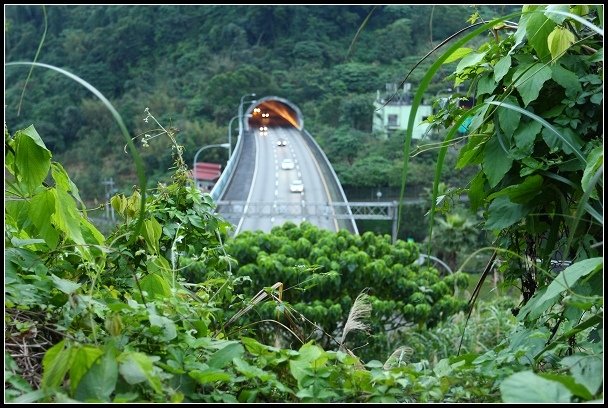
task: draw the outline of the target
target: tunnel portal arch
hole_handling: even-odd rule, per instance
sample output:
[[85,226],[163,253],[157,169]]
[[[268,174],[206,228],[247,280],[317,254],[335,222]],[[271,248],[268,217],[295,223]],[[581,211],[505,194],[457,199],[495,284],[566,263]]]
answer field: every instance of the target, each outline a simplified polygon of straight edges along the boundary
[[257,99],[255,103],[251,104],[245,112],[245,117],[252,115],[245,121],[245,130],[255,129],[261,126],[292,126],[302,131],[304,127],[302,114],[298,106],[287,99],[275,96],[267,96],[262,98]]

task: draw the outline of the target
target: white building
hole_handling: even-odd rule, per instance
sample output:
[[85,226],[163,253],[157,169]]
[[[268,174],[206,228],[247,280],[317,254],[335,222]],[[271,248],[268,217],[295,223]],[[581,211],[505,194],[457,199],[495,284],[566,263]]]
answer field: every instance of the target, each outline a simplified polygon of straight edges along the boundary
[[[405,83],[402,90],[397,91],[397,84],[393,83],[386,83],[386,94],[381,96],[380,91],[377,91],[377,96],[374,102],[374,110],[372,128],[373,131],[384,134],[386,138],[393,132],[397,131],[406,132],[412,105],[413,96],[410,91],[411,84]],[[429,129],[430,125],[426,123],[422,124],[422,121],[432,114],[432,106],[424,104],[424,99],[419,106],[416,113],[412,135],[412,139],[422,139],[425,134]]]

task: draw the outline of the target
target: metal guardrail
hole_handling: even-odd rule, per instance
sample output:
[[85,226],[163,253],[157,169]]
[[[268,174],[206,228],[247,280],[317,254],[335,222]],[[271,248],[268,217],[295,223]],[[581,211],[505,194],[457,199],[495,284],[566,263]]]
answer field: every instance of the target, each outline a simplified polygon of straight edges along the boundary
[[[231,179],[241,154],[243,143],[242,131],[239,131],[237,142],[231,156],[229,158],[226,166],[222,172],[218,180],[213,187],[210,193],[211,197],[216,201],[222,196],[226,187],[229,183]],[[240,117],[239,120],[243,120]],[[243,127],[238,127],[241,129]]]
[[341,220],[344,227],[353,233],[358,235],[358,229],[347,199],[340,182],[332,166],[327,157],[316,141],[305,128],[300,131],[305,136],[304,139],[317,159],[317,161],[320,165],[324,179],[332,184],[330,192],[334,207],[337,207],[337,204],[343,204],[342,207],[346,217],[341,217],[340,214],[336,214],[336,219]]
[[251,202],[232,200],[217,201],[218,207],[222,206],[222,213],[224,217],[231,217],[238,218],[242,216],[247,205],[247,212],[248,216],[268,217],[279,216],[315,218],[326,218],[330,217],[347,222],[351,222],[355,219],[370,220],[392,220],[392,243],[397,241],[397,215],[398,205],[397,201],[387,202],[333,202],[327,203],[305,202],[283,202],[279,201],[265,202]]

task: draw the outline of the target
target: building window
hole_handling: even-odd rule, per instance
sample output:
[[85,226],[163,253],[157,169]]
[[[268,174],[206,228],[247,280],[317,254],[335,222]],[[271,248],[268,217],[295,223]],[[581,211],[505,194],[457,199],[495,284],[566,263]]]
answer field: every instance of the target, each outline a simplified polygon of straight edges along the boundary
[[389,114],[388,117],[388,126],[398,126],[398,115],[393,114]]

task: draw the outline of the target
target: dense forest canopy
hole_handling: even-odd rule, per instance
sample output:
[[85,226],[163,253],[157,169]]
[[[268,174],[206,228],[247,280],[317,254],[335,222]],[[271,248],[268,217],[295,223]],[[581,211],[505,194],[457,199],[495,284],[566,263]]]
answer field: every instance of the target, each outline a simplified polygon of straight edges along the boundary
[[[143,132],[143,111],[147,107],[180,131],[177,136],[185,148],[185,160],[190,160],[199,146],[225,141],[228,121],[236,112],[240,97],[246,93],[281,96],[297,104],[304,114],[306,126],[326,151],[344,186],[383,187],[398,186],[402,155],[398,147],[404,136],[383,142],[372,134],[373,100],[377,90],[383,90],[388,82],[399,83],[422,56],[443,40],[467,25],[467,18],[476,11],[485,19],[514,10],[515,6],[379,5],[322,6],[318,5],[151,6],[48,5],[6,5],[5,10],[5,61],[33,61],[43,38],[37,61],[65,69],[88,81],[110,99],[125,119],[132,135]],[[24,90],[28,67],[7,67],[5,77],[5,117],[9,130],[25,127],[35,122],[47,145],[71,172],[86,202],[104,199],[103,181],[113,177],[119,189],[128,192],[134,183],[135,171],[131,160],[125,155],[117,127],[104,107],[84,89],[57,73],[35,68]],[[167,145],[157,144],[142,152],[151,187],[167,178],[171,160]],[[413,166],[423,178],[432,162],[432,155]],[[424,72],[425,63],[407,79],[415,85]],[[226,152],[209,152],[210,160],[222,161]],[[452,84],[438,82],[429,89],[431,94]],[[355,151],[344,150],[344,145],[357,146]]]

